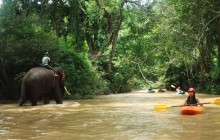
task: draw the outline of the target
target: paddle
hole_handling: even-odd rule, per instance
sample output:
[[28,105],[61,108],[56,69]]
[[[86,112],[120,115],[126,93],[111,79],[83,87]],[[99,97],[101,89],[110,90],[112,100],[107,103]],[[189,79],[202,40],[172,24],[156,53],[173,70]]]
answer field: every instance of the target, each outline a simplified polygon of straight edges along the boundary
[[216,99],[212,102],[202,103],[203,104],[214,104],[220,106],[220,99]]
[[182,105],[171,106],[163,104],[159,104],[154,106],[154,110],[158,111],[159,112],[164,111],[170,108],[175,107],[181,107]]
[[[159,104],[154,106],[154,110],[158,111],[159,112],[164,111],[170,108],[175,107],[181,107],[182,105],[171,106],[163,104]],[[214,104],[220,106],[220,99],[216,99],[212,102],[211,102],[201,103],[203,104]]]

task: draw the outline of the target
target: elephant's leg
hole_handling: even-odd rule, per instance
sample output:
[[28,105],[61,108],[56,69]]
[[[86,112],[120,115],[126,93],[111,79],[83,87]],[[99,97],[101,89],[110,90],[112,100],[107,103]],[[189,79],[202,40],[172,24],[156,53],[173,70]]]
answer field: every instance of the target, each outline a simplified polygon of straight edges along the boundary
[[24,106],[22,105],[26,102],[26,98],[22,97],[21,97],[19,101],[18,106]]
[[59,82],[59,78],[57,77],[55,77],[54,90],[53,88],[54,96],[54,100],[55,100],[57,104],[62,104],[61,90],[60,87]]
[[44,98],[44,104],[49,104],[50,96],[48,95],[46,95],[42,98]]
[[55,92],[54,100],[55,100],[57,104],[62,104],[62,101],[60,93],[61,95],[61,93],[59,88],[55,88],[54,94]]
[[55,100],[57,104],[62,104],[62,100],[61,97],[56,95],[55,97],[54,95],[54,100]]
[[37,106],[37,100],[31,100],[32,107],[33,106]]
[[39,91],[35,89],[37,88],[33,88],[33,90],[31,94],[30,95],[30,99],[32,106],[36,106],[38,101],[39,95],[38,97],[39,92],[38,94]]

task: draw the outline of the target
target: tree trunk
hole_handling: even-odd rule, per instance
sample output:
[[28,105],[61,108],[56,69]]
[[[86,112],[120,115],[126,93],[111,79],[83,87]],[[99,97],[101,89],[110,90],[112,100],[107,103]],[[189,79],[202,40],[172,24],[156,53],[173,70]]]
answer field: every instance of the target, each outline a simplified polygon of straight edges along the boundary
[[217,52],[218,50],[217,55],[218,69],[218,77],[216,78],[217,80],[215,81],[219,83],[217,84],[220,84],[220,28],[218,24],[217,35],[216,39],[217,45]]

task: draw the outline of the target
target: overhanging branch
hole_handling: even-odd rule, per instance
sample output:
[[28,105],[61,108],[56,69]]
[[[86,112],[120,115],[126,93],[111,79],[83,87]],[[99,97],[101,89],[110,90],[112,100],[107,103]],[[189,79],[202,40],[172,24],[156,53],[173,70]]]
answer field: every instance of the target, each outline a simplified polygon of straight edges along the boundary
[[207,31],[207,28],[211,23],[220,18],[220,14],[214,17],[214,18],[207,22],[203,29],[202,30],[202,35],[200,36],[198,44],[200,44],[201,42],[201,45],[203,41],[201,40],[203,40],[205,31]]

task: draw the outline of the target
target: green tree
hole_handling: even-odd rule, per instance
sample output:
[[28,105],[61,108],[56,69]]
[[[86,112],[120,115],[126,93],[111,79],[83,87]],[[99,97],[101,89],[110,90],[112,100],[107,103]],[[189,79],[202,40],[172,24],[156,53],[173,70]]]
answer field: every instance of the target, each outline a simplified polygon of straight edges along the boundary
[[29,69],[35,66],[39,66],[42,57],[45,51],[51,51],[52,56],[53,58],[53,52],[55,52],[58,47],[58,40],[56,36],[53,32],[46,29],[44,24],[42,25],[43,21],[41,17],[41,22],[38,22],[40,18],[38,15],[34,14],[30,16],[26,16],[26,13],[21,13],[17,15],[16,9],[17,5],[14,1],[5,4],[1,11],[2,15],[0,24],[1,28],[0,36],[1,44],[1,50],[0,54],[1,60],[1,67],[2,71],[1,72],[4,77],[0,78],[4,91],[5,91],[11,94],[2,94],[6,92],[1,92],[2,96],[11,97],[16,97],[20,94],[13,94],[18,90],[20,86],[16,82],[20,83],[20,79],[23,73]]

